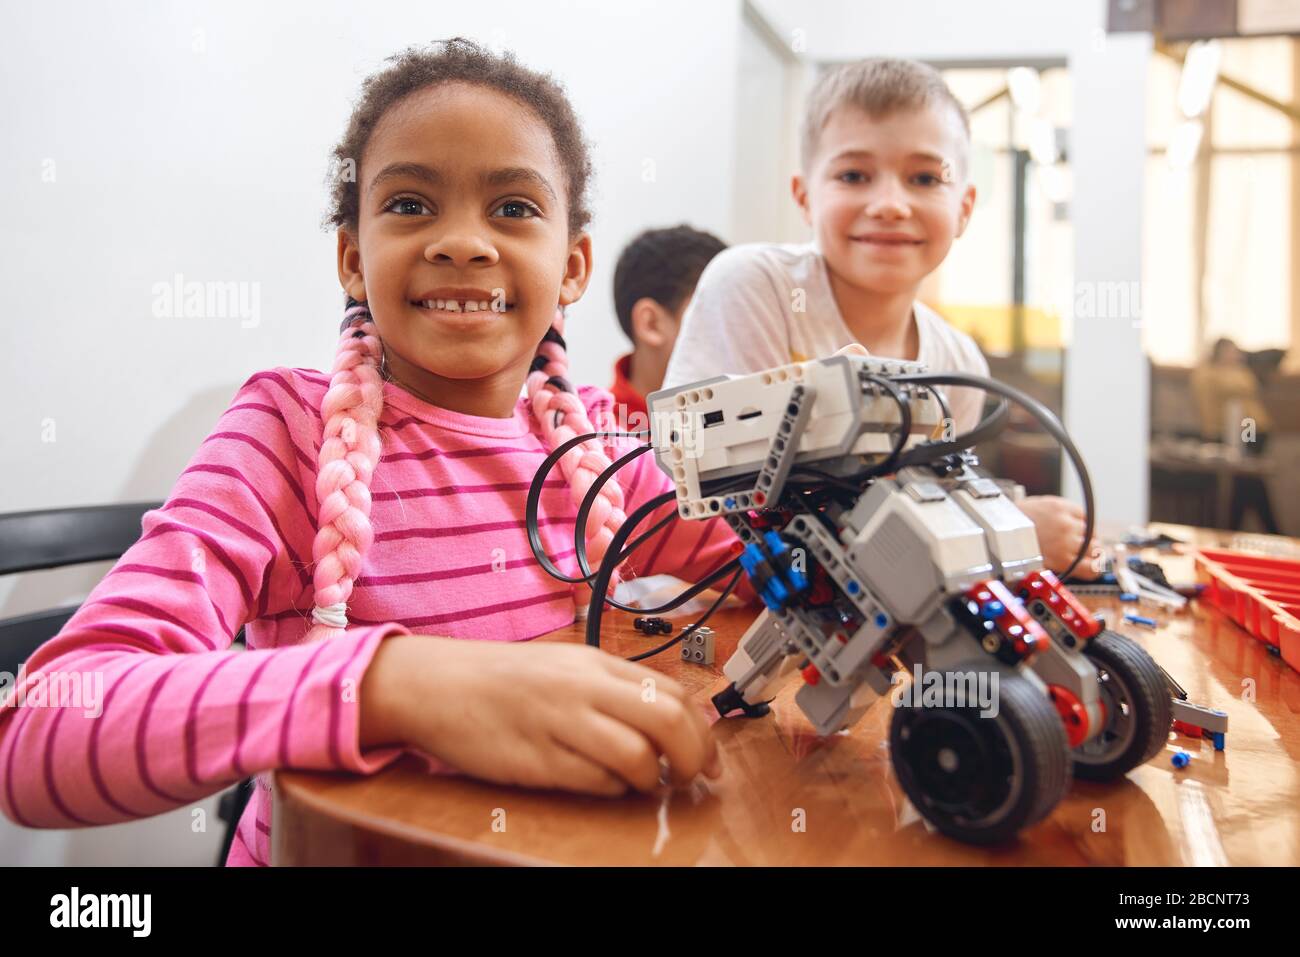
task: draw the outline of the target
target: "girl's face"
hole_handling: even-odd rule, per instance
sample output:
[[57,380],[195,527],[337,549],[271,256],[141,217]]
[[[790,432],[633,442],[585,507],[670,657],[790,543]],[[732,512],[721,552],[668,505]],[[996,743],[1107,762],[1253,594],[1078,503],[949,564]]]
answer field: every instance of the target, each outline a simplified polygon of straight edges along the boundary
[[966,183],[963,134],[957,117],[941,107],[899,111],[877,118],[850,106],[834,110],[821,135],[808,172],[794,177],[793,192],[833,272],[843,280],[867,291],[890,294],[914,291],[924,277],[940,265],[954,241],[964,231],[974,206],[975,188]]
[[592,249],[587,234],[570,238],[565,174],[546,123],[514,99],[485,87],[456,83],[417,92],[389,109],[374,129],[358,168],[359,235],[339,231],[339,275],[352,298],[367,301],[394,377],[433,403],[472,414],[509,417],[531,362],[559,304],[575,302],[587,287]]

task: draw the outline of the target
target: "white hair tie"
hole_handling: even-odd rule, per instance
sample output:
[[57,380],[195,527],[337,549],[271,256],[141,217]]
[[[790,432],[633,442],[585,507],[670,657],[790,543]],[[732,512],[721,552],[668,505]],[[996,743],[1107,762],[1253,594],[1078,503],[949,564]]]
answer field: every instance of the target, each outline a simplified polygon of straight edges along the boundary
[[327,626],[340,629],[346,629],[348,621],[346,613],[347,607],[345,601],[326,606],[315,606],[312,613],[314,621]]

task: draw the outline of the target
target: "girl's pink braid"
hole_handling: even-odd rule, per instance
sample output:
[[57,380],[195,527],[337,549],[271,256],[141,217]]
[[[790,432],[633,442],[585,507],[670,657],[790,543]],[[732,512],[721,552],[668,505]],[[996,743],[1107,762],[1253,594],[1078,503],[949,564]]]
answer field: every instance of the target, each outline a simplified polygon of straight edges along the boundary
[[321,404],[325,435],[319,455],[316,493],[319,504],[319,527],[313,544],[315,603],[312,627],[305,640],[314,641],[342,635],[347,627],[346,605],[374,536],[369,517],[371,508],[370,483],[381,454],[378,424],[383,406],[383,386],[380,368],[382,345],[366,305],[349,299],[328,389]]
[[[590,421],[582,402],[565,376],[568,371],[568,357],[563,337],[564,317],[562,310],[557,309],[554,322],[544,338],[526,381],[531,408],[539,424],[547,449],[552,450],[578,435],[598,431]],[[592,569],[598,567],[614,535],[625,519],[623,491],[617,479],[604,484],[588,515],[587,550]],[[574,447],[559,460],[559,467],[567,481],[574,506],[579,506],[593,483],[612,462],[601,441],[593,439]],[[575,602],[582,616],[590,602],[590,589],[582,584],[575,586]],[[599,430],[609,430],[613,425],[612,416],[601,416],[604,421]]]

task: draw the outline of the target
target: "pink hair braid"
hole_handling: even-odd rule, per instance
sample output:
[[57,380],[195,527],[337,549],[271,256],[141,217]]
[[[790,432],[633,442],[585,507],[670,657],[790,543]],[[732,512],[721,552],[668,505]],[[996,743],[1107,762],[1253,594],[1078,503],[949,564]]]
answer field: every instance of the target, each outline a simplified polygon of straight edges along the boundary
[[382,452],[378,424],[383,407],[383,383],[379,367],[383,348],[366,305],[350,300],[345,313],[329,386],[322,401],[324,439],[319,453],[316,493],[319,504],[318,529],[313,545],[314,573],[314,624],[305,639],[309,642],[342,635],[347,627],[347,603],[374,537],[370,519],[371,502],[370,483]]
[[[592,424],[582,402],[565,376],[568,371],[568,356],[563,336],[564,314],[557,309],[554,322],[541,343],[526,382],[531,408],[543,434],[545,447],[550,451],[578,435],[612,428],[611,416],[601,416],[604,422],[599,429]],[[593,569],[599,565],[614,535],[625,520],[623,490],[616,479],[604,485],[589,513],[586,534],[588,556]],[[579,506],[593,483],[612,462],[603,442],[592,439],[573,448],[559,460],[559,467],[567,481],[574,506]],[[590,588],[577,584],[575,598],[581,616],[590,602]]]

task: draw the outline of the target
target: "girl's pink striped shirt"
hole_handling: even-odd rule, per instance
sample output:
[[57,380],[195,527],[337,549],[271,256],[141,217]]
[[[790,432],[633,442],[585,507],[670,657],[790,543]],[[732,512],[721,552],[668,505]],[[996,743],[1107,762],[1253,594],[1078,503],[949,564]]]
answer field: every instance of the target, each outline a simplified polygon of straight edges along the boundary
[[[525,532],[525,502],[530,482],[547,453],[525,399],[508,419],[469,416],[430,405],[387,382],[380,428],[383,453],[371,482],[374,541],[349,603],[346,637],[303,645],[313,601],[310,560],[317,527],[316,466],[323,430],[319,409],[329,377],[313,370],[277,368],[252,375],[182,473],[163,506],[144,515],[141,536],[97,586],[65,627],[26,662],[26,679],[95,672],[103,675],[102,715],[72,707],[0,706],[0,807],[14,822],[31,827],[75,827],[135,819],[191,804],[246,777],[277,768],[376,771],[397,758],[400,749],[360,750],[358,688],[379,642],[394,634],[423,633],[484,640],[525,640],[568,625],[576,618],[572,587],[548,576],[533,558]],[[732,556],[734,537],[722,521],[673,522],[630,560],[636,574],[670,573],[694,582]],[[573,537],[577,510],[558,468],[544,485],[538,524],[547,551],[564,572],[577,574]],[[269,863],[270,792],[259,786],[243,817],[228,864]],[[646,453],[619,473],[628,513],[673,485]],[[609,423],[614,399],[607,390],[585,386],[577,390],[594,423]],[[248,651],[229,650],[242,625]],[[643,528],[674,507],[670,501]]]

